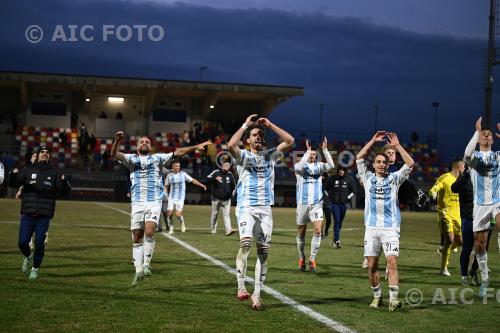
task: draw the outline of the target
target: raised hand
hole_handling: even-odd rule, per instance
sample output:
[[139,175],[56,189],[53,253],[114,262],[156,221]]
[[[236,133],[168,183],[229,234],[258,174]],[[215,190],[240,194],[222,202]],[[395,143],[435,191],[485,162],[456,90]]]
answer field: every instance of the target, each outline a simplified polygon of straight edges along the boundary
[[312,149],[308,139],[307,138],[305,143],[307,151],[309,151],[309,153]]
[[476,122],[475,127],[476,131],[481,132],[481,127],[482,117],[480,117]]
[[120,142],[124,137],[124,133],[123,131],[119,131],[115,133],[115,140],[116,142]]
[[247,126],[251,126],[249,125],[254,121],[251,119],[255,119],[253,118],[258,117],[258,114],[252,114],[250,115],[246,118],[245,123]]
[[266,118],[260,118],[257,120],[257,124],[260,125],[261,125],[268,128],[269,127],[270,127],[272,123]]
[[323,141],[322,144],[322,149],[327,149],[328,145],[328,142],[326,136],[325,136]]
[[207,145],[212,144],[212,141],[210,140],[208,140],[204,142],[197,145],[196,144],[196,148],[200,150],[204,150]]
[[384,139],[387,134],[387,132],[385,131],[377,131],[374,135],[372,139],[375,142],[380,142],[384,141]]
[[387,133],[388,143],[394,147],[396,147],[400,145],[399,139],[398,138],[396,134],[397,133],[391,132],[389,133]]

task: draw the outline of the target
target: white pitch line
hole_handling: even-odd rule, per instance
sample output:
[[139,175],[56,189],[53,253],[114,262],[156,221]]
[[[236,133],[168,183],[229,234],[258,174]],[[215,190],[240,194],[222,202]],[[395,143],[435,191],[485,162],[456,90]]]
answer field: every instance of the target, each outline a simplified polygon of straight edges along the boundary
[[[334,320],[333,320],[314,310],[300,303],[267,286],[263,286],[263,291],[277,299],[283,303],[288,305],[300,312],[322,323],[326,326],[337,332],[346,333],[356,333],[355,331]],[[207,254],[185,242],[164,232],[163,231],[162,235],[197,255],[207,260],[231,274],[236,275],[236,271],[225,263]],[[129,212],[101,203],[95,203],[103,207],[108,208],[126,215],[130,216]],[[254,280],[248,276],[245,280],[253,284],[254,284]]]

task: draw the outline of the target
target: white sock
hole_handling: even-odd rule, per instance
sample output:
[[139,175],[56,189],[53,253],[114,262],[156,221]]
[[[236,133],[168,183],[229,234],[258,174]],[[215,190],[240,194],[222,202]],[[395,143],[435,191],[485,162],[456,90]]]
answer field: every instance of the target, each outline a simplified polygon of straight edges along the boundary
[[144,248],[142,243],[134,243],[133,246],[133,259],[136,272],[141,272],[143,269],[144,252]]
[[390,301],[397,300],[398,298],[399,286],[389,286],[389,291]]
[[183,216],[177,216],[177,220],[178,219],[180,223],[184,223],[184,219]]
[[482,281],[487,281],[489,280],[488,267],[487,263],[488,259],[488,256],[486,251],[485,251],[480,255],[476,253],[476,258],[478,262],[479,269],[481,273],[481,275]]
[[305,240],[305,236],[300,237],[302,236],[297,235],[296,238],[297,247],[299,255],[299,259],[301,259],[305,257],[304,250]]
[[240,248],[236,259],[237,281],[239,290],[245,290],[245,279],[247,268],[247,260],[250,250],[252,244],[252,240],[242,240],[240,244]]
[[167,225],[170,231],[171,230],[173,229],[172,218],[173,217],[169,216],[167,218]]
[[315,260],[315,258],[320,247],[321,243],[321,233],[317,234],[313,234],[313,236],[311,242],[311,254],[310,256],[311,260]]
[[144,251],[144,261],[143,265],[145,265],[149,266],[151,261],[155,246],[155,238],[153,237],[145,237],[144,240],[144,247],[143,245]]
[[255,287],[253,295],[259,296],[265,280],[267,272],[267,262],[268,252],[269,248],[265,246],[262,246],[257,249],[257,253],[258,257],[255,268]]
[[373,292],[374,297],[376,298],[380,298],[382,295],[382,289],[380,283],[379,285],[375,287],[371,287],[371,288]]

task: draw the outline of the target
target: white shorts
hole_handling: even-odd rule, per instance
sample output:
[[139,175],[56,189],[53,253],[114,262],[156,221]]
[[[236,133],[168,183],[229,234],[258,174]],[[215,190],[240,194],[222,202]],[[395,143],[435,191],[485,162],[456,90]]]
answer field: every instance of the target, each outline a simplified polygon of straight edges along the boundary
[[298,204],[296,211],[296,221],[297,225],[305,225],[310,222],[319,221],[323,221],[323,206],[322,202],[317,204],[312,204],[308,205]]
[[364,257],[372,256],[379,257],[380,255],[380,249],[382,246],[385,256],[385,257],[392,256],[399,256],[399,242],[400,234],[399,230],[391,229],[382,229],[368,228],[365,230],[364,243]]
[[242,207],[236,206],[236,215],[238,223],[240,238],[253,237],[256,243],[270,247],[273,225],[271,206],[258,206]]
[[177,211],[183,211],[184,201],[179,201],[169,200],[167,204],[167,210],[171,211],[175,209]]
[[144,229],[145,223],[147,221],[151,221],[157,224],[159,223],[161,212],[161,202],[142,202],[140,203],[132,203],[131,224],[131,230],[140,229]]
[[473,213],[473,232],[477,232],[487,230],[490,228],[490,223],[491,219],[495,218],[500,212],[500,203],[489,205],[480,205],[474,204]]

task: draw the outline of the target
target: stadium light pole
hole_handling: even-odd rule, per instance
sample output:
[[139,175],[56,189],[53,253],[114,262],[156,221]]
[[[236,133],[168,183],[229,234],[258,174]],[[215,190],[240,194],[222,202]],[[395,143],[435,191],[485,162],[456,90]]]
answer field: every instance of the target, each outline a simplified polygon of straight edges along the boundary
[[485,106],[484,123],[487,127],[492,128],[492,105],[493,83],[493,66],[498,63],[496,60],[495,37],[495,25],[496,21],[495,16],[497,8],[497,0],[490,0],[489,26],[488,45],[488,51],[487,70],[486,77],[485,100]]
[[440,103],[436,101],[433,101],[431,105],[434,109],[434,137],[436,148],[437,150],[438,146],[438,111]]
[[324,103],[320,103],[320,126],[319,137],[318,144],[322,142],[323,132],[323,111]]
[[202,79],[202,72],[207,69],[208,69],[208,66],[200,66],[199,69],[199,80],[201,83]]
[[377,132],[378,124],[378,114],[379,108],[376,104],[374,107],[375,114],[374,121],[374,132]]

